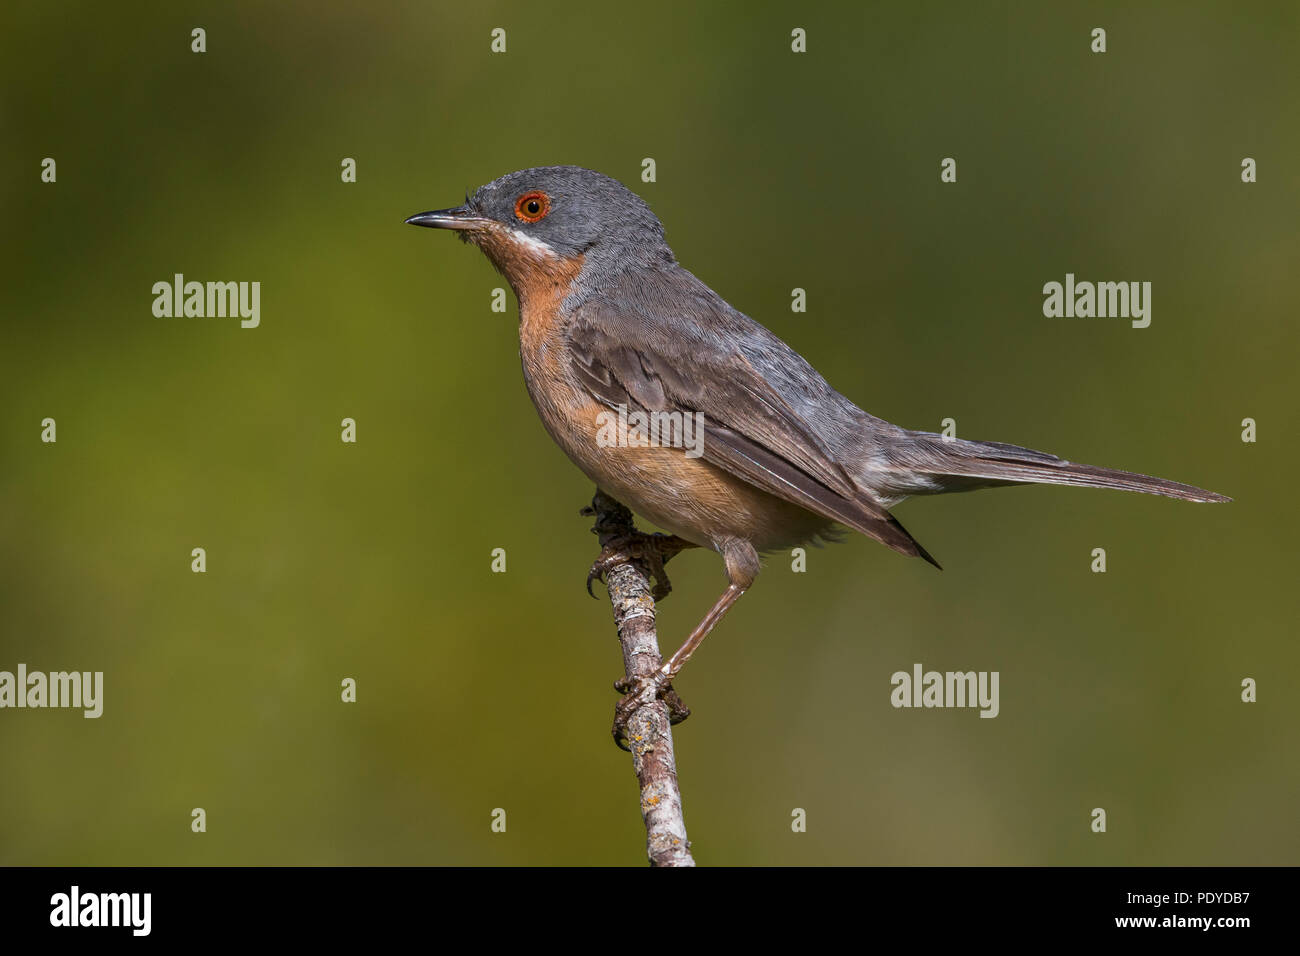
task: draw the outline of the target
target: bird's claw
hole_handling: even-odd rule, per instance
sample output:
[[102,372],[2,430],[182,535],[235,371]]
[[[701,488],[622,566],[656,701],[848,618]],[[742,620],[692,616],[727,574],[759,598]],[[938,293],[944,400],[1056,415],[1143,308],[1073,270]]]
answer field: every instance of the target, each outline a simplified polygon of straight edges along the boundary
[[621,750],[630,751],[627,725],[634,713],[642,707],[661,699],[666,705],[670,724],[675,725],[689,717],[691,712],[675,691],[663,671],[659,670],[649,677],[623,678],[614,683],[615,690],[624,695],[616,706],[612,734],[615,743]]
[[644,564],[654,582],[652,596],[657,601],[663,600],[671,591],[672,587],[664,568],[665,562],[684,548],[691,546],[675,536],[661,533],[650,534],[636,531],[609,540],[587,574],[586,587],[590,596],[595,597],[592,588],[593,581],[599,580],[604,583],[606,575],[616,566],[634,561],[640,561]]

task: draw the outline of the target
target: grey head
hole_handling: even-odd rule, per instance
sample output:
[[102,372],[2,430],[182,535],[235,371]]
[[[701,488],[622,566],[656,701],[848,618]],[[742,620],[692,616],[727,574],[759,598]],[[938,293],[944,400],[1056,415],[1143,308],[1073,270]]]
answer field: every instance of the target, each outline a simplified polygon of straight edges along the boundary
[[404,221],[409,224],[457,231],[463,240],[477,244],[509,279],[528,280],[522,274],[553,260],[568,262],[582,256],[585,273],[595,268],[607,271],[633,265],[674,264],[661,224],[644,201],[613,178],[578,166],[547,166],[512,172],[481,187],[460,206],[417,214]]

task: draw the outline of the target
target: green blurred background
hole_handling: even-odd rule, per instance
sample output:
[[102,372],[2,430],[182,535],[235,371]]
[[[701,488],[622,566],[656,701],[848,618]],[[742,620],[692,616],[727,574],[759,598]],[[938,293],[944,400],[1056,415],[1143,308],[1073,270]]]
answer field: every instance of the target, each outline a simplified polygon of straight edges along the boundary
[[[3,19],[3,428],[0,433],[0,669],[104,670],[105,713],[0,710],[0,862],[11,864],[641,864],[645,846],[630,761],[607,736],[621,666],[607,602],[582,593],[596,544],[579,512],[593,488],[548,440],[522,387],[515,312],[489,311],[498,277],[478,251],[400,221],[517,167],[574,162],[618,177],[651,203],[681,261],[736,306],[776,331],[868,411],[907,426],[1008,442],[1202,485],[1238,499],[1218,508],[1110,492],[1030,487],[909,501],[897,514],[946,569],[942,574],[860,537],[811,553],[803,575],[779,554],[677,683],[696,715],[676,732],[688,827],[700,863],[1211,864],[1300,862],[1295,474],[1300,20],[1296,4],[861,5],[192,3],[186,6],[7,3]],[[1001,671],[1001,716],[891,708],[889,676],[913,665]],[[235,319],[155,319],[151,286],[178,271],[193,279],[261,281],[261,327],[245,331]],[[1153,282],[1153,324],[1043,318],[1042,283],[1078,278]],[[695,551],[676,559],[660,639],[674,648],[725,585],[718,556]],[[1259,681],[1259,703],[1239,702],[1241,678]],[[940,184],[939,161],[957,158],[958,183]],[[1107,549],[1109,573],[1089,573],[1092,548]],[[1107,808],[1108,833],[1089,832],[1091,808]],[[1259,183],[1239,181],[1244,156],[1259,161]],[[1108,29],[1108,53],[1089,52],[1094,26]],[[358,703],[339,702],[342,678],[358,680]],[[191,573],[191,548],[207,548],[208,573]],[[1240,441],[1242,418],[1258,419],[1259,443]],[[488,51],[493,27],[507,29],[507,54]],[[791,313],[791,288],[808,290],[808,313]],[[341,418],[357,419],[358,443],[340,442]],[[793,27],[807,29],[808,53],[789,52]],[[44,417],[57,419],[58,444],[40,443]],[[208,811],[207,833],[190,832],[192,807]],[[39,182],[45,156],[57,159],[57,184]],[[357,159],[358,182],[340,182],[342,158]],[[642,158],[657,160],[658,182],[640,182]],[[189,51],[194,26],[207,30],[207,53]],[[489,571],[496,547],[507,549],[507,574]],[[794,807],[807,810],[807,833],[790,832]],[[507,810],[507,833],[489,829],[496,807]]]

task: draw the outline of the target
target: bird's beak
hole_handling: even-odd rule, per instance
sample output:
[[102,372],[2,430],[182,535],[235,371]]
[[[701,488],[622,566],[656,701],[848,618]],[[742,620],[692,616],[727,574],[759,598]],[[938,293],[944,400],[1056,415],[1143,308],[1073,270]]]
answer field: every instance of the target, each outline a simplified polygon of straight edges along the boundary
[[405,219],[404,223],[431,228],[437,228],[457,230],[469,230],[481,228],[492,221],[479,216],[467,205],[457,207],[420,213]]

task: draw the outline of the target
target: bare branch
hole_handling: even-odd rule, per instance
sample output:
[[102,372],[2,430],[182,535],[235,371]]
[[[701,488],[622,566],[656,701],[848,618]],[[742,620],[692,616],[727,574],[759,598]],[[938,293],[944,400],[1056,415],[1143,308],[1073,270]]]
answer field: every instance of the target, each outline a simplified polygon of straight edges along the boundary
[[[627,738],[640,788],[640,805],[647,833],[647,853],[652,866],[694,867],[686,831],[677,774],[668,707],[661,699],[635,709],[627,723]],[[605,580],[623,653],[626,675],[629,680],[650,676],[662,666],[655,621],[655,598],[650,579],[652,570],[643,559],[631,558],[606,569]],[[636,533],[630,510],[598,490],[588,511],[597,518],[593,532],[597,534],[603,551],[610,543]]]

